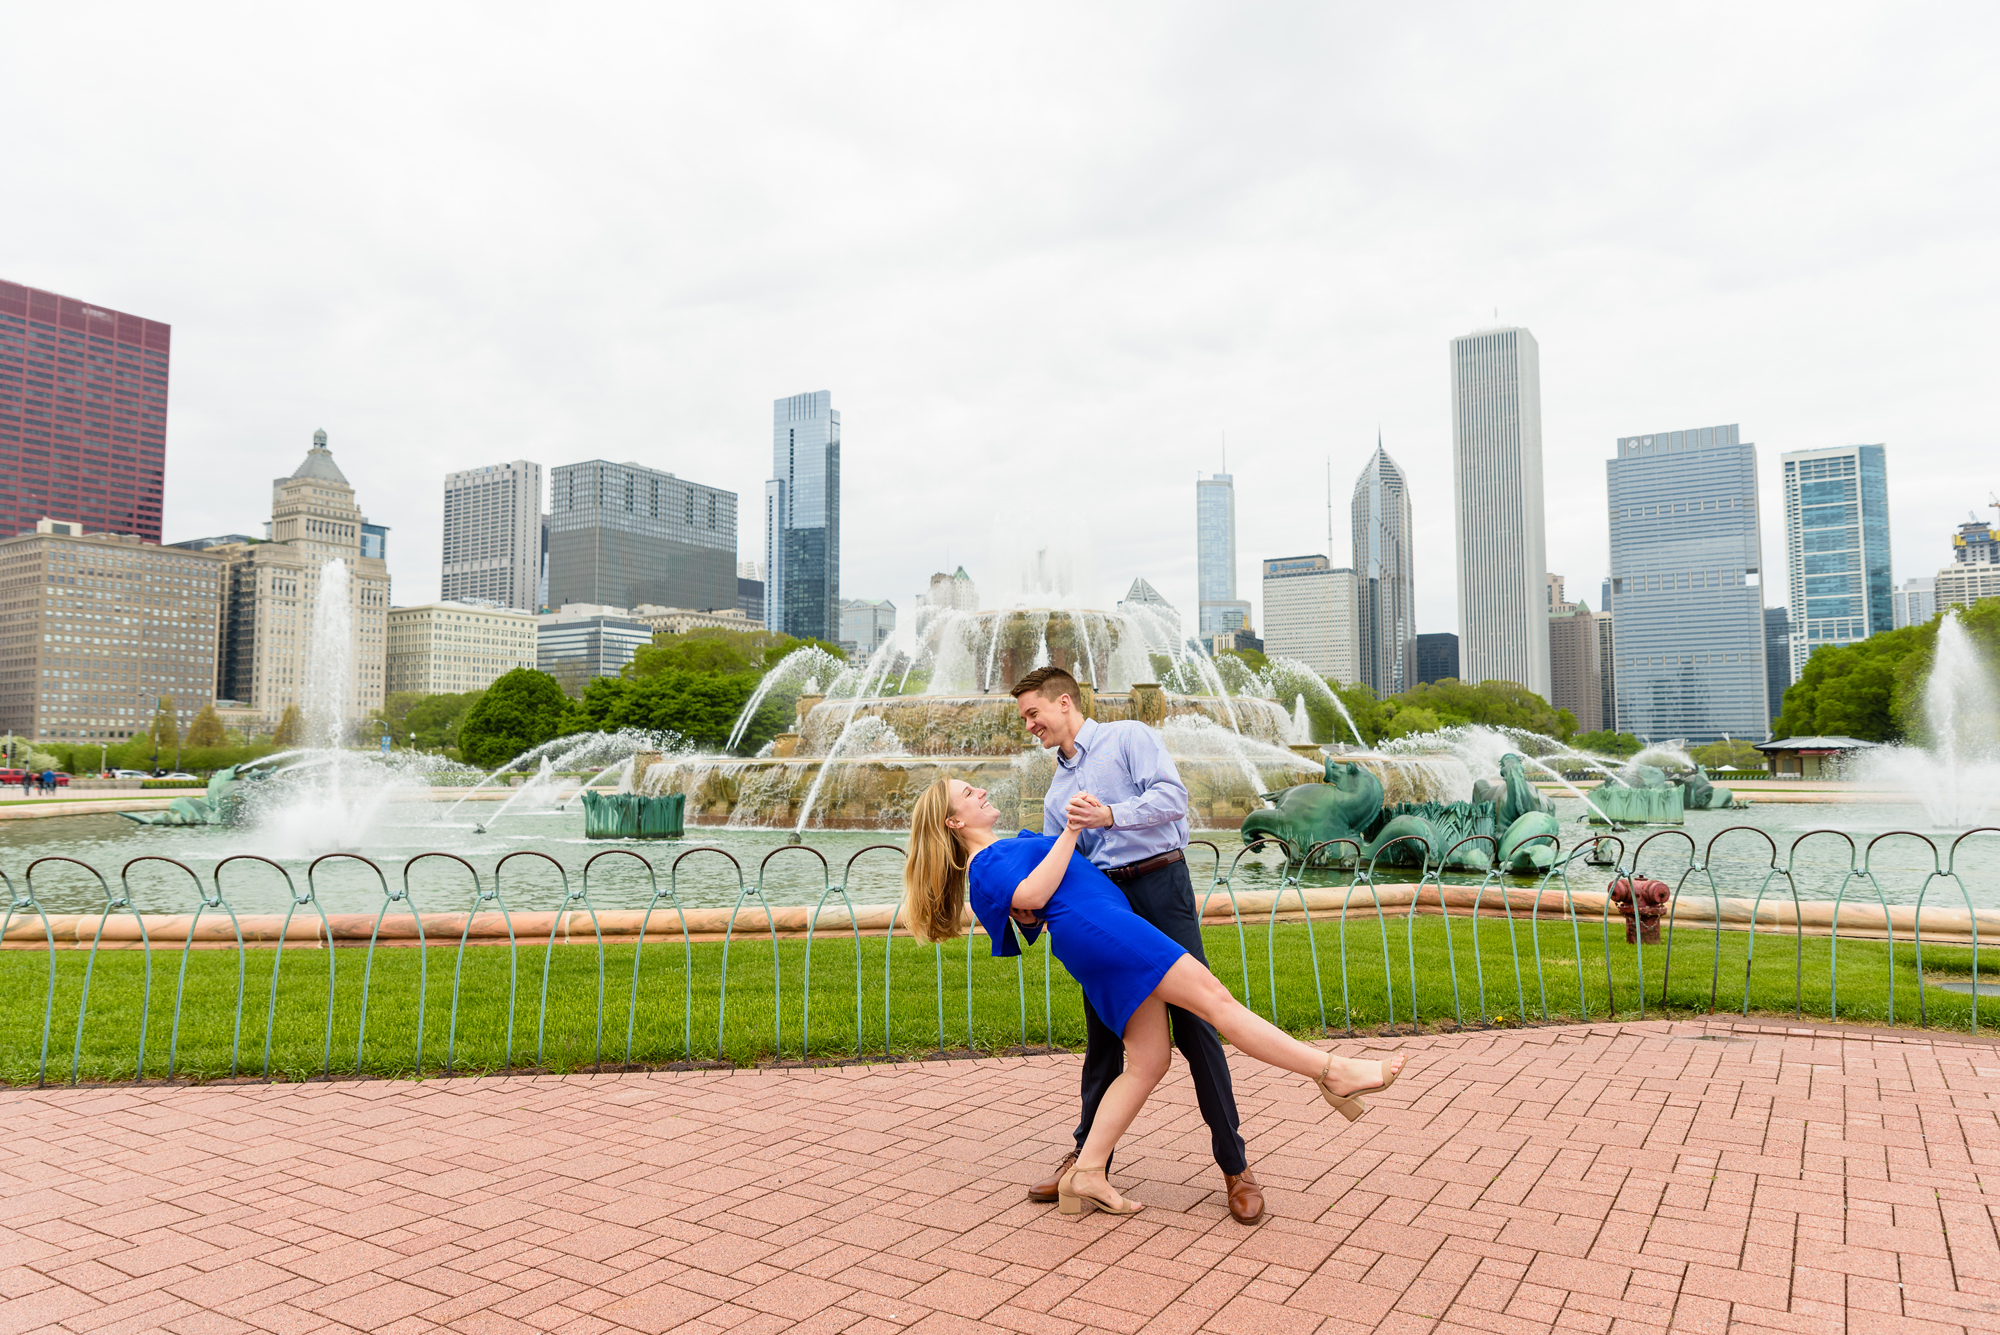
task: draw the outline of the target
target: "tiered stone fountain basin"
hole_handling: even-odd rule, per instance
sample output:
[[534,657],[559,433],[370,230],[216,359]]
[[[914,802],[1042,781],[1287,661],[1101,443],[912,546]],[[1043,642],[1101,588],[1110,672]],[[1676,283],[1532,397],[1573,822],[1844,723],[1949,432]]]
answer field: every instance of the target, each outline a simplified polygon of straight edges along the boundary
[[[989,789],[1007,828],[1038,824],[1054,761],[1021,725],[1013,698],[1006,695],[921,695],[852,700],[805,696],[798,701],[798,731],[779,735],[769,755],[752,758],[642,754],[632,767],[634,792],[686,794],[688,822],[703,826],[794,827],[811,799],[807,828],[897,830],[906,827],[915,799],[942,774]],[[1084,689],[1086,713],[1101,722],[1133,719],[1161,729],[1189,792],[1192,823],[1198,828],[1229,831],[1264,804],[1260,794],[1320,778],[1323,748],[1289,742],[1289,717],[1276,700],[1178,695],[1148,683],[1121,693]],[[1362,754],[1345,755],[1379,775],[1392,801],[1463,801],[1470,795],[1471,775],[1456,758]]]

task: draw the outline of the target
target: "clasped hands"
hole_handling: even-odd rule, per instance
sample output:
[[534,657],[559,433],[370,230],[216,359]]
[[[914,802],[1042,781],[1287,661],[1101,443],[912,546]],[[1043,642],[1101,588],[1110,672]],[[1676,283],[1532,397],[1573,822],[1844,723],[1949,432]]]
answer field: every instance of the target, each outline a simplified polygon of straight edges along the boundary
[[[1088,793],[1080,793],[1070,798],[1065,808],[1066,831],[1077,832],[1087,829],[1112,827],[1114,823],[1113,813],[1110,807]],[[1015,922],[1023,926],[1033,926],[1041,920],[1035,911],[1022,909],[1010,909],[1010,915]]]

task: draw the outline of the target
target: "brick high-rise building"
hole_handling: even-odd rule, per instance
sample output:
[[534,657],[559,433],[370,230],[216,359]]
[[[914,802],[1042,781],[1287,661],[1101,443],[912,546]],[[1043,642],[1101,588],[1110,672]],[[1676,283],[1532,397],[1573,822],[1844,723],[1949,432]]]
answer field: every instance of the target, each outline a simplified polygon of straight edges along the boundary
[[170,341],[170,326],[0,279],[0,538],[30,532],[43,517],[59,517],[89,532],[133,534],[152,544],[160,541]]
[[225,561],[207,552],[157,547],[129,535],[85,532],[82,524],[42,519],[27,533],[0,540],[0,730],[38,741],[114,743],[144,732],[169,698],[181,732],[214,700],[220,595]]
[[1549,703],[1559,709],[1568,709],[1576,720],[1578,732],[1596,732],[1603,727],[1603,717],[1601,641],[1595,618],[1586,605],[1561,603],[1571,609],[1568,613],[1549,617],[1550,656],[1552,691]]

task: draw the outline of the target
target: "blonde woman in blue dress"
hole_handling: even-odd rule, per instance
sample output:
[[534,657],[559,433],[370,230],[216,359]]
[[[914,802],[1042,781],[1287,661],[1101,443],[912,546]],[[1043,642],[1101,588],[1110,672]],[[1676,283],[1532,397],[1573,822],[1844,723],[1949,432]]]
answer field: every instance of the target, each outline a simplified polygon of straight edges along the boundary
[[1018,955],[1014,926],[1032,942],[1043,925],[1051,929],[1051,950],[1080,985],[1097,1014],[1123,1037],[1126,1067],[1106,1092],[1075,1163],[1058,1181],[1060,1212],[1078,1216],[1095,1207],[1114,1214],[1134,1214],[1142,1207],[1111,1188],[1106,1174],[1112,1152],[1167,1069],[1170,1044],[1168,1004],[1200,1016],[1249,1057],[1312,1079],[1325,1101],[1352,1122],[1366,1111],[1361,1096],[1393,1085],[1406,1060],[1400,1053],[1382,1061],[1348,1059],[1308,1046],[1247,1009],[1197,960],[1134,912],[1114,883],[1076,851],[1079,822],[1052,837],[1025,830],[1009,840],[995,834],[999,813],[985,791],[959,779],[939,779],[915,803],[905,879],[904,919],[916,937],[930,943],[957,937],[968,901],[999,956]]

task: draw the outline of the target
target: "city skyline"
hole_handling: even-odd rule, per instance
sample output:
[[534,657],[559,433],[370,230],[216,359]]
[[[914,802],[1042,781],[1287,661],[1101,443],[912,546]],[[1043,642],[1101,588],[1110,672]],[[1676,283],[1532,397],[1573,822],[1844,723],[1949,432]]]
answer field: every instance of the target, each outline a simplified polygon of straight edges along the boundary
[[[1258,496],[1259,549],[1239,551],[1238,585],[1255,587],[1255,559],[1325,546],[1324,498],[1297,478],[1299,455],[1358,471],[1378,422],[1415,481],[1419,549],[1444,551],[1451,520],[1420,488],[1449,465],[1449,405],[1437,394],[1436,347],[1487,321],[1529,325],[1541,343],[1549,513],[1591,513],[1601,505],[1600,457],[1635,422],[1740,420],[1767,455],[1846,440],[1888,441],[1898,453],[1891,526],[1902,536],[1963,520],[1954,490],[1988,451],[1977,392],[2000,336],[1980,318],[2000,265],[1978,234],[1999,98],[1974,61],[2000,17],[1966,10],[1952,44],[1883,14],[1834,6],[1805,60],[1782,14],[1737,13],[1723,51],[1693,16],[1470,14],[1440,37],[1421,14],[1155,14],[1138,41],[1118,14],[1076,14],[1073,42],[1052,50],[1024,14],[990,20],[958,73],[974,97],[899,54],[865,4],[768,29],[744,15],[585,16],[553,33],[486,24],[475,61],[443,16],[415,14],[389,47],[284,14],[247,31],[197,6],[163,22],[105,31],[55,6],[10,19],[22,49],[89,49],[98,89],[72,106],[56,63],[20,69],[3,89],[19,208],[0,221],[11,280],[164,322],[174,335],[165,537],[236,531],[259,514],[271,443],[324,424],[386,525],[396,586],[415,602],[437,596],[437,475],[503,458],[628,457],[755,497],[764,481],[762,404],[781,387],[830,384],[869,427],[849,453],[849,528],[899,535],[877,552],[849,543],[842,587],[875,597],[908,593],[907,549],[1002,576],[1013,567],[1002,525],[926,502],[945,474],[974,497],[1016,488],[1024,449],[1063,463],[1068,485],[1122,500],[1098,525],[1091,602],[1109,606],[1135,573],[1192,615],[1195,572],[1182,488],[1226,428],[1241,507]],[[1548,562],[1585,582],[1608,567],[1599,525],[1553,526]],[[1453,626],[1454,572],[1439,562],[1420,571],[1419,630]],[[1692,67],[1709,80],[1698,110],[1625,92]],[[661,46],[702,51],[701,67],[665,86],[642,73]],[[975,31],[972,16],[938,12],[914,30],[949,46]],[[243,175],[268,138],[298,147],[285,171]],[[390,89],[383,99],[296,98],[300,84]],[[1779,565],[1776,478],[1765,477],[1766,564]],[[461,114],[492,99],[522,101],[524,120]],[[523,90],[511,62],[547,58],[552,72]],[[1640,209],[1637,179],[1663,173],[1673,188]],[[856,76],[802,95],[830,58]],[[1897,550],[1896,582],[1935,572]],[[149,77],[163,60],[187,73],[165,89]]]

